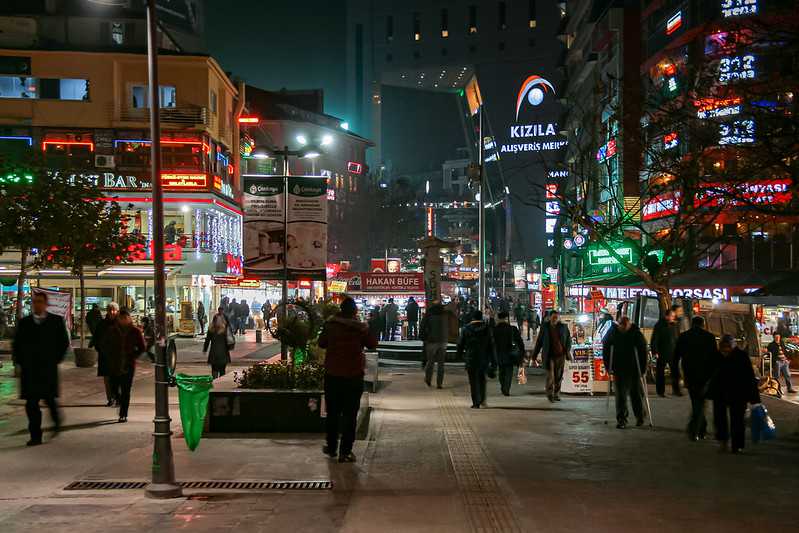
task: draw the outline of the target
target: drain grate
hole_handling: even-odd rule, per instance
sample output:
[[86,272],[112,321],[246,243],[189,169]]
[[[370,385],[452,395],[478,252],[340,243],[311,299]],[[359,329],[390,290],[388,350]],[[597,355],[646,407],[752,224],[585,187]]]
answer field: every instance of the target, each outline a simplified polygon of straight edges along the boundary
[[[328,480],[286,481],[231,481],[217,480],[215,481],[186,481],[177,483],[183,488],[190,489],[239,490],[261,491],[266,490],[332,490],[332,482]],[[79,490],[86,491],[109,490],[140,490],[145,488],[148,483],[143,481],[99,480],[81,480],[70,483],[64,490]]]

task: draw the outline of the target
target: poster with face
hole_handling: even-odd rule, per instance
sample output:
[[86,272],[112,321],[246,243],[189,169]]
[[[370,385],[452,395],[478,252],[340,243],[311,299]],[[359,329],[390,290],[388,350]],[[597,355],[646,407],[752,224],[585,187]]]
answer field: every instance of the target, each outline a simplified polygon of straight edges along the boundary
[[288,211],[288,261],[289,273],[292,278],[322,280],[326,279],[327,245],[327,185],[326,178],[293,176],[289,178]]

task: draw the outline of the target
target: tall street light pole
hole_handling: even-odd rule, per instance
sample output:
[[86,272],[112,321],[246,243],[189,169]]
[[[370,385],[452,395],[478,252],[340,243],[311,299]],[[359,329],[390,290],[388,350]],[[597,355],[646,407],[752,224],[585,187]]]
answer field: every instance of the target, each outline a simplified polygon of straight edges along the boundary
[[[280,320],[284,328],[287,323],[288,295],[288,210],[289,188],[289,165],[288,158],[290,154],[288,146],[284,146],[282,154],[283,158],[283,232],[283,266],[282,289],[282,303]],[[288,361],[288,346],[282,335],[281,337],[281,361]]]
[[155,375],[155,414],[153,435],[154,439],[152,461],[152,480],[145,490],[147,496],[153,498],[170,498],[181,497],[182,491],[175,479],[175,472],[171,440],[172,432],[170,426],[168,387],[169,381],[166,359],[166,330],[164,236],[163,192],[161,180],[160,103],[159,81],[157,59],[157,23],[156,0],[147,0],[147,29],[148,75],[150,106],[151,170],[153,214],[153,256],[156,348]]
[[480,311],[484,311],[487,304],[486,277],[485,278],[486,264],[486,251],[485,240],[486,236],[485,219],[485,176],[483,148],[484,148],[483,135],[483,108],[481,104],[479,108],[479,113],[478,118],[479,122],[478,127],[479,136],[478,157],[479,180],[478,182],[479,200],[478,204],[479,214],[478,220],[479,224],[479,236],[478,240],[479,252],[479,294],[478,303]]

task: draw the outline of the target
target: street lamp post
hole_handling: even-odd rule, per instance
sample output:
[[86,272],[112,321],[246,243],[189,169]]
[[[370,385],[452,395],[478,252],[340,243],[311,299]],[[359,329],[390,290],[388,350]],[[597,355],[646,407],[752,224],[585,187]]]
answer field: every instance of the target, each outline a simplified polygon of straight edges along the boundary
[[168,387],[169,381],[166,359],[166,334],[164,236],[163,191],[160,177],[161,171],[160,115],[159,84],[157,52],[157,25],[156,0],[147,0],[147,28],[148,76],[150,103],[151,171],[153,211],[153,252],[156,350],[155,373],[155,398],[154,437],[152,461],[152,480],[145,490],[147,496],[153,498],[173,498],[181,496],[182,492],[175,479],[175,472],[171,440],[172,432],[170,426]]

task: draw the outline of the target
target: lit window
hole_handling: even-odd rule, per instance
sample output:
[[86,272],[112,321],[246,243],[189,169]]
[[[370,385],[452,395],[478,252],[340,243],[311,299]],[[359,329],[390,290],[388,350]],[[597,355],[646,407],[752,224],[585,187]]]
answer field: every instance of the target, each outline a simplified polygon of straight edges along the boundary
[[528,24],[530,29],[533,29],[537,27],[537,19],[536,4],[537,0],[529,0],[528,7]]
[[[131,87],[132,106],[134,109],[145,108],[149,108],[149,91],[147,86],[143,85],[137,85]],[[176,108],[176,88],[173,86],[159,86],[159,93],[160,106],[163,108]]]
[[5,76],[0,76],[0,98],[19,98],[87,101],[89,97],[89,81],[85,79],[32,78]]
[[421,16],[419,12],[414,12],[412,16],[413,30],[414,41],[421,41]]
[[15,77],[9,76],[4,76],[0,78],[0,98],[37,98],[37,82],[36,78]]
[[120,23],[111,23],[111,39],[114,45],[124,45],[124,24]]
[[529,28],[532,29],[536,28],[537,26],[537,21],[533,19],[529,20]]
[[472,4],[469,8],[469,19],[468,30],[470,34],[477,33],[477,6]]
[[442,38],[447,38],[449,37],[449,33],[448,30],[442,30],[441,33]]
[[449,34],[448,27],[448,9],[445,8],[441,10],[441,34],[442,38],[448,38]]

